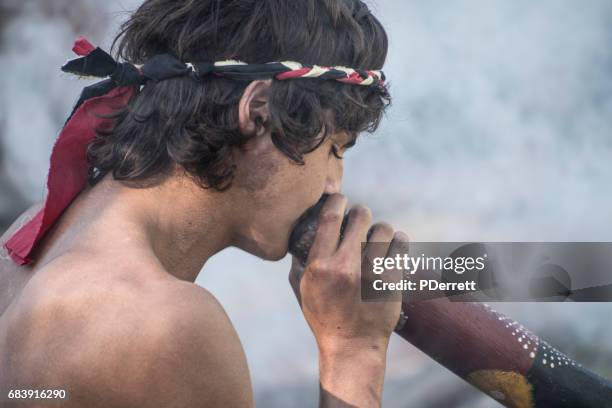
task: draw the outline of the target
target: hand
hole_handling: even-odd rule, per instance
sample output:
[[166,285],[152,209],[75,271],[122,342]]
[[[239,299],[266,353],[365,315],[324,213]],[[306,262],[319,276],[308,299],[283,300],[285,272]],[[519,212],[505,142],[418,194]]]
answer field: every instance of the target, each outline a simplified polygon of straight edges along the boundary
[[[380,256],[392,256],[407,248],[408,237],[402,233],[394,233],[393,228],[384,222],[373,225],[370,210],[362,206],[352,207],[342,241],[339,245],[340,230],[346,206],[346,198],[338,193],[329,197],[322,208],[315,238],[304,267],[294,258],[289,280],[319,347],[320,382],[321,390],[320,407],[380,407],[388,342],[391,334],[398,321],[401,304],[401,293],[381,301],[362,302],[361,297],[361,263]],[[400,275],[398,271],[379,276],[384,279],[397,279]],[[362,258],[361,242],[367,242]]]
[[389,338],[398,320],[401,303],[401,292],[397,296],[396,301],[365,302],[361,301],[361,242],[368,242],[363,255],[369,259],[380,256],[393,256],[390,252],[398,252],[407,245],[408,237],[402,233],[394,233],[393,228],[385,223],[372,224],[372,218],[370,210],[362,206],[354,206],[349,214],[349,219],[342,242],[338,245],[341,226],[346,207],[346,198],[338,193],[329,197],[322,209],[315,239],[304,267],[294,258],[289,280],[301,306],[304,315],[315,337],[321,354],[335,354],[343,350],[376,350],[384,356]]

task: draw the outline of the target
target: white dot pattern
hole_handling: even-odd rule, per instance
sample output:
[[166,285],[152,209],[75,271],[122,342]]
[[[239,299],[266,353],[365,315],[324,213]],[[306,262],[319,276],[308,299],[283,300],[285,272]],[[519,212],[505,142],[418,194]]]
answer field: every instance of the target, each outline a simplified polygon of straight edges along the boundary
[[484,308],[498,320],[503,323],[505,327],[509,330],[509,334],[516,340],[518,344],[528,355],[531,360],[535,359],[539,348],[543,351],[542,365],[552,368],[566,366],[570,365],[580,367],[582,366],[573,360],[553,347],[545,341],[541,340],[535,335],[527,330],[524,326],[513,320],[504,316],[488,305],[484,304]]

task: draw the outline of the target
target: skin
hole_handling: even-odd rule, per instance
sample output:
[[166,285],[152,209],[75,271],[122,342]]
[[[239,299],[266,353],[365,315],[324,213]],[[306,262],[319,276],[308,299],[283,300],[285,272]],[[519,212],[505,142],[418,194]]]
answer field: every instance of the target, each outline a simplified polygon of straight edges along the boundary
[[[193,283],[208,258],[232,245],[269,261],[285,257],[289,235],[299,216],[325,193],[332,194],[322,212],[320,226],[306,267],[294,262],[289,278],[320,351],[321,407],[379,406],[383,385],[387,344],[399,313],[400,302],[360,303],[359,292],[360,249],[369,229],[373,230],[369,240],[390,243],[383,251],[393,252],[396,243],[408,241],[406,236],[384,223],[372,225],[372,213],[364,206],[353,207],[345,238],[338,247],[340,224],[347,205],[341,193],[342,161],[333,154],[334,147],[342,153],[348,135],[338,132],[305,158],[305,166],[295,165],[275,147],[265,126],[268,115],[267,100],[269,81],[253,81],[245,91],[239,105],[240,130],[252,138],[246,145],[233,151],[236,173],[231,189],[221,193],[200,187],[178,168],[160,184],[144,189],[131,188],[108,177],[80,194],[37,248],[34,265],[17,266],[7,259],[5,248],[0,251],[0,389],[65,389],[70,397],[61,404],[66,407],[248,407],[254,405],[247,362],[238,336],[219,302],[205,289]],[[15,230],[38,210],[38,204],[23,213],[0,239],[2,245]],[[13,406],[0,397],[0,407]],[[38,405],[21,402],[22,407]]]

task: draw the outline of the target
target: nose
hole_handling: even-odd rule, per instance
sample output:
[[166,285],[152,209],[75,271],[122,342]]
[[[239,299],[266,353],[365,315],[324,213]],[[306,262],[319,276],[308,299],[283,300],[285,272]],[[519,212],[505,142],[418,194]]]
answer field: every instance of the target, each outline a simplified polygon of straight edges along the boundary
[[342,160],[334,159],[336,160],[330,160],[330,163],[324,192],[328,194],[340,193],[342,184],[343,172],[343,164]]

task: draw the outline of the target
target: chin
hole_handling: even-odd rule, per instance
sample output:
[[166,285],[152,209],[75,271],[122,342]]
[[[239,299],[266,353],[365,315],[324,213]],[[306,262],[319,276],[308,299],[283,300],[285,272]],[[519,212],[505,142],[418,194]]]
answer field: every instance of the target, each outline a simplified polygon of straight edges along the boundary
[[268,261],[278,261],[283,259],[287,255],[288,249],[288,239],[283,243],[265,244],[254,241],[243,242],[241,245],[237,245],[239,248],[261,259]]
[[283,245],[279,245],[275,247],[260,248],[261,252],[258,254],[253,254],[260,258],[269,261],[279,261],[283,259],[287,255],[288,251],[288,241]]
[[286,248],[284,251],[279,251],[272,253],[264,254],[266,255],[260,257],[263,259],[269,261],[279,261],[283,259],[287,254],[288,252]]

